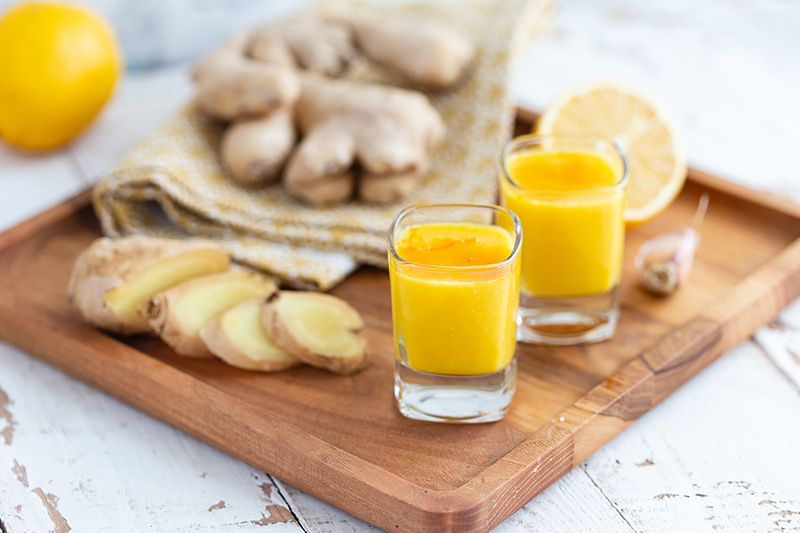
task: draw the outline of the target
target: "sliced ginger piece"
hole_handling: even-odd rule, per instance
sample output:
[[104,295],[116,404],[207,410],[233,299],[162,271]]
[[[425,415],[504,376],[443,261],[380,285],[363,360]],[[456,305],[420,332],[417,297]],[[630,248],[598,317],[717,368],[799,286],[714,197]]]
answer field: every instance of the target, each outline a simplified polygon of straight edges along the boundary
[[68,299],[78,315],[91,325],[118,334],[126,335],[151,332],[150,327],[145,319],[137,313],[137,308],[149,297],[194,276],[229,270],[230,258],[226,253],[203,241],[186,241],[145,236],[132,236],[113,239],[101,238],[92,242],[75,262],[68,288]]
[[268,336],[262,324],[261,315],[264,302],[264,298],[251,298],[223,312],[200,329],[200,338],[211,352],[229,365],[248,370],[275,372],[284,370],[303,364],[298,358],[276,345]]
[[369,366],[369,352],[367,340],[358,333],[364,328],[364,323],[359,313],[345,301],[327,294],[312,292],[291,292],[277,292],[266,300],[262,313],[263,325],[275,344],[283,348],[307,364],[325,369],[338,374],[351,374]]
[[258,297],[266,298],[277,290],[275,282],[269,278],[260,274],[243,270],[237,270],[194,278],[148,299],[143,308],[143,312],[152,328],[164,342],[180,355],[195,358],[214,358],[213,354],[205,345],[199,335],[200,329],[222,312],[248,299]]
[[139,306],[150,297],[191,278],[211,273],[228,271],[230,264],[230,259],[228,255],[220,251],[211,249],[200,249],[189,251],[179,255],[166,258],[151,265],[126,282],[106,293],[103,299],[105,305],[117,316],[124,320],[134,322],[146,327],[148,322],[138,311]]

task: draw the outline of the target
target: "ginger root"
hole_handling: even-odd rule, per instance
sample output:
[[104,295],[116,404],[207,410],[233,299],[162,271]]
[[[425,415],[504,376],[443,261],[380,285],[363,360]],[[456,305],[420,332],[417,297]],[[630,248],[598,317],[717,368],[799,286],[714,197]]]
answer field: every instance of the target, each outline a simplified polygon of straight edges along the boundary
[[356,44],[370,59],[407,79],[413,84],[433,89],[442,89],[452,87],[463,79],[474,59],[475,50],[472,44],[446,28],[430,24],[423,24],[393,21],[379,21],[369,18],[353,18],[346,21],[352,31]]
[[263,186],[272,184],[280,179],[280,173],[289,154],[295,145],[297,137],[290,112],[284,109],[280,109],[267,116],[237,121],[224,132],[220,146],[220,155],[231,179],[243,186]]
[[151,296],[195,276],[228,270],[231,260],[226,253],[207,243],[199,241],[182,241],[144,236],[134,236],[115,239],[101,238],[94,241],[80,254],[73,268],[67,291],[69,300],[76,313],[89,324],[116,334],[127,335],[152,332],[149,324],[137,311],[138,307]]
[[366,183],[375,178],[390,186],[386,188],[376,186],[379,182],[358,187],[359,198],[371,202],[387,202],[395,200],[413,189],[420,177],[427,169],[429,157],[444,135],[444,125],[439,114],[422,93],[393,87],[331,79],[307,73],[302,78],[302,92],[295,109],[297,126],[304,137],[288,161],[284,177],[284,185],[288,193],[302,200],[315,205],[340,201],[352,196],[358,180]]
[[328,294],[309,292],[290,292],[277,292],[266,300],[262,313],[262,321],[268,335],[274,343],[308,364],[339,374],[353,374],[369,365],[370,357],[367,340],[358,333],[363,329],[364,323],[359,313],[345,301]]
[[246,51],[249,56],[258,60],[270,62],[282,57],[288,52],[300,68],[334,77],[340,75],[357,53],[352,36],[346,25],[340,22],[309,15],[303,15],[257,28],[250,35]]
[[194,358],[214,358],[213,354],[204,344],[199,335],[200,329],[222,312],[246,300],[256,297],[266,297],[276,292],[277,286],[273,280],[260,274],[243,270],[237,270],[194,278],[148,299],[143,308],[146,317],[153,331],[178,354]]
[[200,329],[200,337],[208,350],[229,365],[248,370],[275,372],[284,370],[303,364],[300,360],[275,344],[267,335],[261,321],[261,315],[264,302],[264,298],[254,298],[245,301],[223,312]]
[[236,36],[201,62],[194,70],[193,76],[198,88],[197,105],[204,113],[213,118],[224,121],[230,121],[243,118],[263,116],[280,108],[288,108],[293,105],[299,95],[300,85],[298,77],[293,67],[293,59],[287,50],[278,49],[270,62],[254,60],[246,55],[249,35]]

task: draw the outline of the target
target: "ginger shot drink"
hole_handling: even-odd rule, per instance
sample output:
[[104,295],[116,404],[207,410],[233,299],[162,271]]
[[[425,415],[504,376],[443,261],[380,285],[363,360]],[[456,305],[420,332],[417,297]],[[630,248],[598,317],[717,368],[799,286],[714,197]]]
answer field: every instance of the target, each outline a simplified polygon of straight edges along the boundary
[[398,408],[403,415],[415,419],[444,422],[487,422],[501,419],[508,409],[516,387],[516,323],[519,297],[521,230],[519,219],[510,211],[499,206],[471,204],[430,204],[411,207],[399,213],[390,227],[388,245],[395,352],[394,392]]
[[558,135],[546,136],[526,135],[513,140],[502,150],[501,203],[519,216],[524,232],[522,255],[521,291],[517,339],[523,342],[564,345],[600,341],[613,336],[619,312],[619,292],[624,240],[624,212],[627,181],[627,163],[624,155],[614,143],[602,137]]

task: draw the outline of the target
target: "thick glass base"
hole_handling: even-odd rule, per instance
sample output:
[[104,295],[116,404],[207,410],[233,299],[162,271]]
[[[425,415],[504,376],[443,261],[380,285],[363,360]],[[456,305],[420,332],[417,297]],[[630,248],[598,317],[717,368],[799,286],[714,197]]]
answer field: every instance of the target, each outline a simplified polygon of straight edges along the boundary
[[394,393],[399,411],[406,417],[419,420],[450,423],[482,423],[500,420],[507,412],[515,391],[517,367],[515,356],[507,367],[493,374],[473,376],[461,376],[434,374],[417,371],[407,366],[397,358],[395,362],[394,383]]
[[619,285],[604,293],[583,297],[561,298],[542,298],[521,292],[517,323],[517,338],[518,342],[553,345],[571,345],[596,342],[608,339],[614,335],[619,314]]

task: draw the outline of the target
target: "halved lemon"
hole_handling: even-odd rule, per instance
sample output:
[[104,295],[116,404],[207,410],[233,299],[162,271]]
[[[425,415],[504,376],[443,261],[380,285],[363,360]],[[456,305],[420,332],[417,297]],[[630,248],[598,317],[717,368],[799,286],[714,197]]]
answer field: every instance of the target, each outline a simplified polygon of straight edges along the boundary
[[592,82],[578,85],[567,90],[548,106],[537,123],[536,134],[579,133],[600,135],[614,140],[622,149],[628,161],[629,179],[626,209],[624,215],[627,227],[632,227],[651,219],[668,207],[680,191],[686,179],[687,165],[683,147],[674,129],[664,115],[651,101],[634,90],[612,82]]

